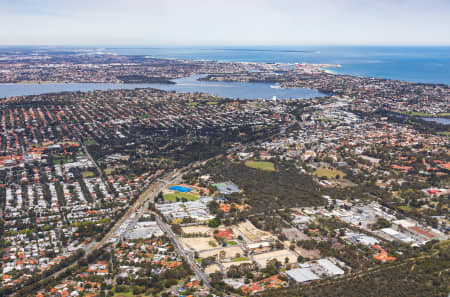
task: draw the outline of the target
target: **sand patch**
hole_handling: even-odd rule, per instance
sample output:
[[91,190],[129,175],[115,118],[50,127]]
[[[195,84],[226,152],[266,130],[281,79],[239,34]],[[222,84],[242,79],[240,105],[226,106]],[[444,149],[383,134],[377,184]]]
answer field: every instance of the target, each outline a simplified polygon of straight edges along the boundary
[[200,258],[205,258],[210,257],[212,256],[217,257],[221,251],[224,251],[225,253],[225,258],[235,258],[238,253],[241,257],[244,255],[244,251],[239,247],[235,246],[230,246],[232,247],[227,247],[220,249],[216,249],[208,251],[204,251],[198,254]]
[[215,272],[219,272],[221,271],[219,265],[215,264],[213,264],[208,266],[204,269],[205,273],[210,274]]
[[320,258],[320,251],[318,250],[308,250],[300,247],[296,247],[295,250],[298,254],[305,258],[313,259],[317,259]]
[[273,259],[276,259],[283,264],[285,264],[285,260],[286,258],[290,259],[288,263],[297,263],[298,259],[298,255],[292,251],[285,249],[283,250],[274,251],[270,252],[256,255],[253,256],[254,261],[261,267],[265,268],[267,264],[267,262]]
[[182,243],[184,249],[189,250],[200,251],[215,248],[209,243],[212,242],[217,246],[219,246],[218,242],[213,238],[215,237],[194,237],[192,238],[180,238],[180,242]]
[[252,264],[252,261],[241,261],[237,262],[231,262],[221,263],[222,267],[223,266],[225,270],[227,270],[232,266],[234,266],[232,265],[238,266],[242,264],[249,263],[247,264]]
[[235,227],[236,231],[235,233],[237,234],[241,234],[247,239],[252,242],[266,241],[270,241],[276,238],[270,233],[259,229],[254,226],[249,220],[246,221],[239,224]]
[[190,226],[182,227],[182,233],[187,234],[204,234],[208,235],[208,236],[213,234],[214,230],[213,228],[209,228],[208,226],[198,225],[196,226]]

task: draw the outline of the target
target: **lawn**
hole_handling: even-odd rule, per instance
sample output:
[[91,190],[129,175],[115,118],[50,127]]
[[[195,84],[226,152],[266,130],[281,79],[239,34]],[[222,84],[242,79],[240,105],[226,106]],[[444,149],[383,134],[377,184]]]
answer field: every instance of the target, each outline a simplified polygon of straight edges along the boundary
[[183,218],[179,218],[172,220],[172,224],[176,224],[174,225],[181,224],[183,222]]
[[342,171],[330,168],[320,167],[313,174],[319,177],[324,177],[324,176],[330,179],[334,179],[338,174],[341,178],[345,177],[345,175]]
[[318,119],[323,122],[338,122],[338,120],[334,119],[322,118]]
[[247,257],[236,257],[238,258],[234,258],[233,257],[232,262],[235,262],[246,261],[250,259]]
[[95,146],[99,144],[95,141],[96,140],[90,139],[86,141],[85,140],[85,145],[88,146]]
[[79,142],[75,141],[63,141],[58,143],[61,145],[64,146],[79,146]]
[[109,175],[114,172],[114,169],[110,168],[106,168],[104,171],[105,175]]
[[116,292],[115,293],[116,289],[115,287],[112,291],[114,293],[114,297],[122,297],[120,296],[127,297],[131,297],[135,295],[132,293],[132,289],[128,286],[122,286],[127,288],[127,292]]
[[82,177],[84,178],[88,178],[96,176],[94,175],[96,174],[92,171],[83,171],[82,173]]
[[114,293],[114,297],[132,297],[135,295],[132,292],[131,288],[129,292],[126,292]]
[[196,195],[188,193],[177,192],[177,193],[168,194],[164,194],[163,197],[166,201],[175,202],[176,202],[176,198],[178,197],[180,202],[184,197],[187,201],[194,201],[198,199],[199,197]]
[[213,101],[209,101],[205,103],[208,105],[215,105],[219,103],[214,101]]
[[394,112],[408,116],[412,116],[427,117],[434,116],[432,115],[427,113],[419,112],[405,111],[401,111],[398,110],[394,111]]
[[132,290],[131,287],[129,292],[122,292],[114,293],[113,297],[134,297],[138,296],[141,297],[145,297],[149,296],[150,297],[149,295],[145,295],[144,293],[136,295],[134,295]]
[[61,156],[53,156],[53,164],[55,165],[64,164],[74,161],[70,158],[65,158]]
[[191,102],[187,103],[187,106],[195,106],[199,104],[199,102]]
[[414,208],[406,205],[401,205],[403,206],[397,206],[398,209],[408,213],[414,211]]
[[450,113],[445,113],[431,114],[422,112],[404,111],[400,111],[396,110],[394,112],[408,116],[423,117],[449,117],[450,115]]
[[233,241],[228,241],[227,244],[231,246],[233,246],[237,245],[237,242]]
[[248,167],[262,170],[267,171],[275,171],[275,168],[273,163],[272,162],[264,161],[246,161],[245,164]]

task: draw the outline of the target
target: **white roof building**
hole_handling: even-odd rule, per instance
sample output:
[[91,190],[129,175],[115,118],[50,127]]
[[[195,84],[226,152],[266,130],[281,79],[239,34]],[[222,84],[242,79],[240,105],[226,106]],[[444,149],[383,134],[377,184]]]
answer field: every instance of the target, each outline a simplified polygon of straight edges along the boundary
[[306,282],[319,279],[321,278],[318,276],[308,268],[296,268],[298,269],[294,269],[286,271],[286,274],[297,282],[301,283],[302,282]]
[[345,272],[340,268],[329,260],[327,259],[321,259],[317,260],[317,262],[318,266],[319,265],[324,269],[324,273],[329,276],[343,275]]
[[261,242],[251,243],[247,245],[247,248],[251,250],[254,249],[270,247],[270,243],[265,241]]

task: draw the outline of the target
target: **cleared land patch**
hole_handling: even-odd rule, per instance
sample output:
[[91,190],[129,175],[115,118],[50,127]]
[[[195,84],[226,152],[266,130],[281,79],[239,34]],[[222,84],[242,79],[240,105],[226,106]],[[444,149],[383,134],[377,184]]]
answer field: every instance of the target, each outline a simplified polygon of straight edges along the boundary
[[252,264],[252,261],[246,260],[248,261],[233,262],[221,263],[221,265],[225,268],[223,269],[227,270],[232,266],[237,266],[243,264]]
[[275,171],[274,163],[267,161],[246,161],[245,164],[248,167],[266,171]]
[[315,175],[319,177],[326,177],[329,179],[335,179],[338,174],[340,178],[341,178],[345,177],[345,173],[339,170],[331,168],[320,167],[319,169],[318,167],[314,173],[314,175]]
[[69,158],[61,156],[53,156],[53,164],[56,165],[69,163],[73,161],[71,158]]
[[233,257],[232,262],[236,262],[247,261],[250,259],[247,257],[236,257],[238,258],[234,258]]
[[84,142],[86,146],[95,146],[99,144],[95,141],[96,140],[91,139],[88,140]]
[[210,274],[215,272],[219,272],[221,271],[219,266],[217,264],[213,264],[208,266],[204,269],[205,273]]
[[[236,258],[238,255],[241,256],[245,253],[244,252],[241,248],[236,246],[231,246],[233,247],[227,247],[220,249],[216,249],[208,251],[204,251],[199,254],[200,259],[201,258],[205,258],[213,256],[218,256],[223,251],[225,254],[225,258]],[[211,249],[210,245],[208,248]]]
[[83,173],[82,171],[82,177],[84,178],[88,178],[96,176],[94,175],[96,174],[92,171],[84,171]]
[[260,254],[253,256],[254,261],[258,263],[259,266],[265,268],[267,264],[267,262],[272,260],[275,259],[281,263],[285,263],[285,259],[288,258],[290,264],[291,263],[296,263],[297,261],[298,255],[293,252],[289,250],[283,249],[285,250],[280,250],[266,253]]
[[295,250],[297,253],[305,258],[313,259],[317,259],[320,258],[320,251],[316,249],[310,250],[305,249],[300,247],[296,247]]
[[182,227],[182,233],[187,235],[194,234],[204,234],[213,233],[215,229],[207,226],[202,225],[198,225],[196,226],[190,226]]
[[237,232],[234,233],[238,233],[236,234],[242,233],[242,235],[250,241],[252,242],[256,242],[264,240],[268,240],[273,239],[273,236],[268,232],[259,229],[254,226],[251,222],[247,220],[247,221],[241,223],[236,226]]
[[210,242],[215,242],[216,245],[218,245],[217,241],[212,237],[195,237],[191,238],[181,238],[180,240],[184,248],[189,250],[189,249],[197,251],[212,249],[211,248]]
[[112,168],[106,168],[104,171],[105,175],[111,175],[114,171],[114,169]]

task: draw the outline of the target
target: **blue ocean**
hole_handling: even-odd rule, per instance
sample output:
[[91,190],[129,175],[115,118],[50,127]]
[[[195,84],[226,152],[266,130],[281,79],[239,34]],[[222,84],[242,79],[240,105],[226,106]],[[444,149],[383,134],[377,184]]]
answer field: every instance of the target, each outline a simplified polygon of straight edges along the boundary
[[[351,47],[347,46],[335,47],[242,47],[114,47],[91,47],[91,51],[127,55],[141,55],[159,58],[174,58],[194,60],[210,60],[228,62],[304,63],[331,64],[340,64],[341,68],[328,68],[332,72],[357,76],[387,78],[412,82],[450,84],[450,47]],[[270,99],[275,96],[280,99],[297,98],[303,99],[326,96],[315,90],[304,88],[278,89],[264,83],[210,82],[197,81],[198,76],[193,76],[175,80],[176,85],[146,84],[129,85],[125,84],[65,84],[61,83],[53,84],[0,84],[0,98],[11,96],[33,95],[66,91],[82,91],[97,90],[143,88],[151,87],[169,91],[188,92],[203,92],[228,98],[251,99],[261,98]],[[51,47],[50,50],[79,49],[71,47]],[[23,46],[21,50],[31,52],[39,49]]]
[[177,58],[185,59],[241,62],[257,62],[310,63],[339,64],[343,67],[328,69],[336,73],[370,77],[387,78],[412,82],[435,83],[450,84],[450,47],[420,47],[368,46],[351,46],[317,47],[307,46],[285,47],[264,46],[217,47],[140,47],[104,48],[103,51],[130,55],[146,55],[154,57]]

